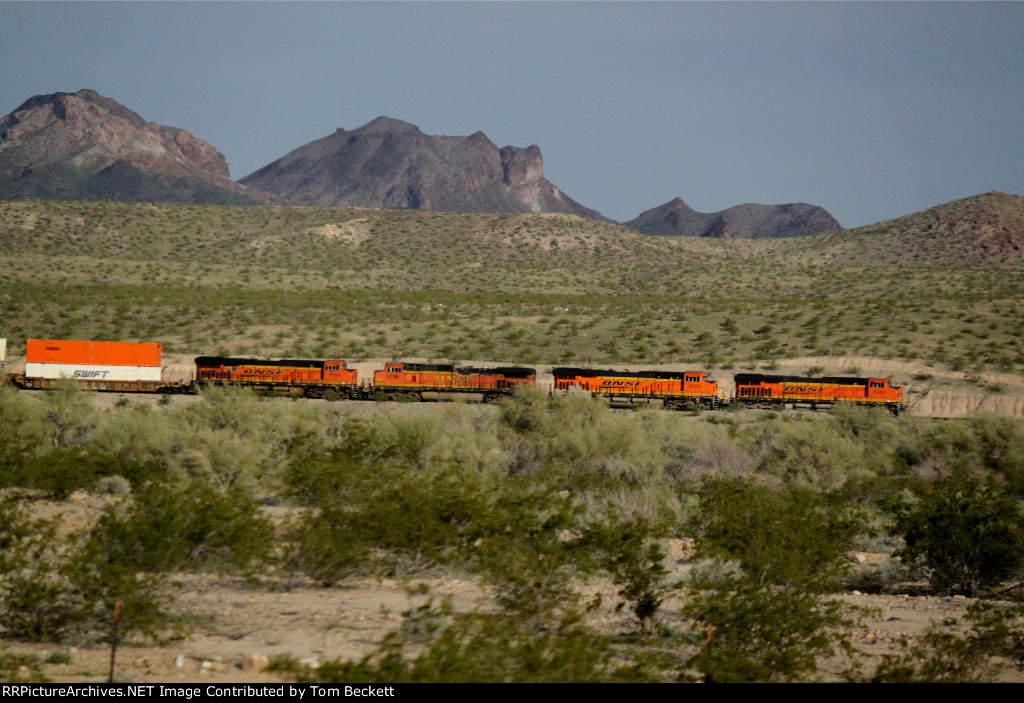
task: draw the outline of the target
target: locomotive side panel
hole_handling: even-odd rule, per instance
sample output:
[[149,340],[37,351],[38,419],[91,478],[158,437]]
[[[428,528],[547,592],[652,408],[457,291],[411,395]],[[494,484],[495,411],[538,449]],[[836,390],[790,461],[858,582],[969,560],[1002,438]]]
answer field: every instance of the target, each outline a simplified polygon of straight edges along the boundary
[[329,391],[343,392],[349,395],[358,384],[357,371],[348,369],[345,360],[313,360],[299,359],[265,360],[249,358],[223,357],[196,357],[196,382],[203,384],[237,385],[266,390],[281,390],[320,398]]
[[884,405],[897,413],[903,410],[903,388],[892,386],[889,378],[825,377],[807,377],[752,374],[736,374],[736,400],[748,405],[763,406],[786,404],[797,406],[823,407],[842,402],[869,405]]
[[552,370],[555,389],[563,391],[578,389],[615,400],[628,399],[631,403],[643,399],[656,399],[662,401],[666,407],[680,408],[697,406],[718,407],[721,401],[718,382],[708,380],[706,372],[696,371],[677,372],[645,371],[636,372],[559,367]]
[[535,385],[537,371],[532,368],[510,367],[486,368],[457,368],[452,364],[428,364],[405,362],[388,362],[383,370],[374,372],[374,392],[392,397],[411,396],[428,398],[422,394],[429,393],[432,400],[435,393],[480,393],[486,399],[511,394],[518,385]]

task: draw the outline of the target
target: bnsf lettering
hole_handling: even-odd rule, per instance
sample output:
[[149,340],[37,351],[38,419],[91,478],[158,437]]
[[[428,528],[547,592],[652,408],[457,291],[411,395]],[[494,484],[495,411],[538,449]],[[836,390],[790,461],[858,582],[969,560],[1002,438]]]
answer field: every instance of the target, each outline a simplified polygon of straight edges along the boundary
[[90,370],[76,370],[73,375],[73,378],[86,379],[106,378],[109,372],[110,371]]
[[784,392],[801,393],[809,393],[818,392],[823,389],[819,386],[808,386],[786,385],[784,388]]
[[601,385],[602,388],[618,388],[635,387],[641,385],[641,380],[633,381],[622,381],[614,380],[612,381],[603,381]]

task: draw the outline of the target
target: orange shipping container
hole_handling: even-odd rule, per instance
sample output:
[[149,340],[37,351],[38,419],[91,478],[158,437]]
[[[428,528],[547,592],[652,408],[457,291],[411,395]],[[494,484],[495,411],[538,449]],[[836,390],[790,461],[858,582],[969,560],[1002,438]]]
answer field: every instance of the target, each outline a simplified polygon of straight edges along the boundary
[[162,345],[158,343],[52,340],[29,339],[27,343],[26,363],[35,363],[122,366],[160,367],[162,362]]

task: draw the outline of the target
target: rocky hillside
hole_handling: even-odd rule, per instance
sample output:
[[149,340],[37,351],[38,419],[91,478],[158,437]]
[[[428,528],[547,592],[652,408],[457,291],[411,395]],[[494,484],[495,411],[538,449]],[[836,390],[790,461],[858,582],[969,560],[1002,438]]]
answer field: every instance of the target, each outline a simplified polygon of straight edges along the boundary
[[[1024,197],[1000,192],[991,192],[950,202],[911,214],[839,233],[826,234],[804,241],[793,252],[803,257],[818,259],[825,263],[841,263],[845,265],[883,266],[1024,269]],[[779,242],[779,253],[788,252],[796,244]]]
[[426,135],[414,125],[386,117],[380,117],[352,131],[341,130],[303,146],[240,180],[243,184],[275,194],[294,205],[343,206],[483,212],[540,212],[573,214],[602,220],[600,213],[578,204],[544,178],[540,147],[498,147],[479,131],[467,137]]
[[76,92],[34,96],[0,120],[0,199],[112,200],[203,203],[262,203],[273,197],[231,182],[226,158],[212,146],[185,130],[148,122],[119,103],[90,89]]
[[719,212],[700,213],[687,206],[681,198],[676,199],[645,212],[625,225],[648,234],[657,235],[703,237],[727,239],[754,239],[804,236],[843,229],[833,216],[821,207],[800,203],[776,205],[743,204]]

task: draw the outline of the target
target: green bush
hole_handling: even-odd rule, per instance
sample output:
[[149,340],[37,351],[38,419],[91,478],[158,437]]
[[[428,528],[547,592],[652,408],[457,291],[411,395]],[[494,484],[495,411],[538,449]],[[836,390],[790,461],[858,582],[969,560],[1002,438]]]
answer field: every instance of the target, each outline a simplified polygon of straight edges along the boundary
[[978,479],[959,473],[934,483],[915,504],[905,506],[896,521],[893,531],[904,538],[905,546],[897,555],[905,561],[919,560],[928,568],[931,588],[937,592],[965,594],[971,596],[997,585],[1024,565],[1024,518],[1014,499],[992,479]]
[[52,523],[27,519],[23,505],[15,498],[6,498],[0,504],[0,620],[6,637],[34,641],[57,641],[76,630],[86,618],[77,595],[62,571],[62,550],[65,546]]
[[791,485],[804,486],[822,491],[834,490],[841,487],[851,478],[867,475],[870,471],[863,445],[839,431],[836,424],[823,419],[809,419],[801,417],[794,421],[781,423],[771,428],[761,442],[765,446],[758,464],[759,470],[782,480]]
[[649,523],[643,518],[624,520],[612,518],[606,522],[590,526],[585,537],[588,547],[598,552],[598,563],[612,573],[614,581],[620,587],[619,594],[624,600],[617,605],[618,610],[628,603],[640,624],[641,633],[647,632],[647,625],[652,624],[663,601],[667,588],[662,581],[667,572],[662,563],[666,555],[660,544],[654,540]]
[[697,556],[735,560],[756,583],[785,585],[814,590],[834,589],[848,566],[845,556],[854,537],[861,529],[862,519],[856,511],[835,494],[819,494],[807,488],[785,486],[775,489],[745,479],[719,478],[705,481],[699,496],[699,509],[690,523],[697,537]]
[[731,576],[715,579],[698,574],[691,585],[692,589],[682,613],[694,620],[693,629],[704,642],[703,648],[688,660],[687,665],[697,671],[702,681],[724,683],[804,681],[817,671],[817,657],[831,655],[839,648],[850,652],[848,636],[844,632],[852,623],[838,602],[820,602],[817,597],[790,589],[769,587],[746,576]]
[[119,600],[123,603],[123,632],[128,633],[138,630],[152,635],[167,622],[158,579],[125,566],[101,564],[83,544],[83,536],[71,535],[67,540],[59,539],[54,524],[43,521],[26,519],[20,506],[7,500],[0,509],[4,533],[3,550],[0,554],[0,621],[7,637],[37,641],[59,641],[83,632],[106,632],[115,603]]
[[148,481],[157,480],[164,475],[162,468],[152,460],[140,461],[78,446],[53,449],[44,453],[30,456],[3,473],[2,484],[6,486],[35,489],[55,499],[64,500],[74,491],[94,489],[99,481],[107,477],[120,476],[132,485],[139,486]]
[[248,572],[267,562],[271,556],[273,527],[259,512],[254,502],[238,492],[221,493],[211,487],[198,483],[182,489],[161,483],[151,483],[135,493],[133,497],[107,509],[93,529],[85,546],[85,552],[99,568],[125,569],[136,572],[165,573],[186,569]]

